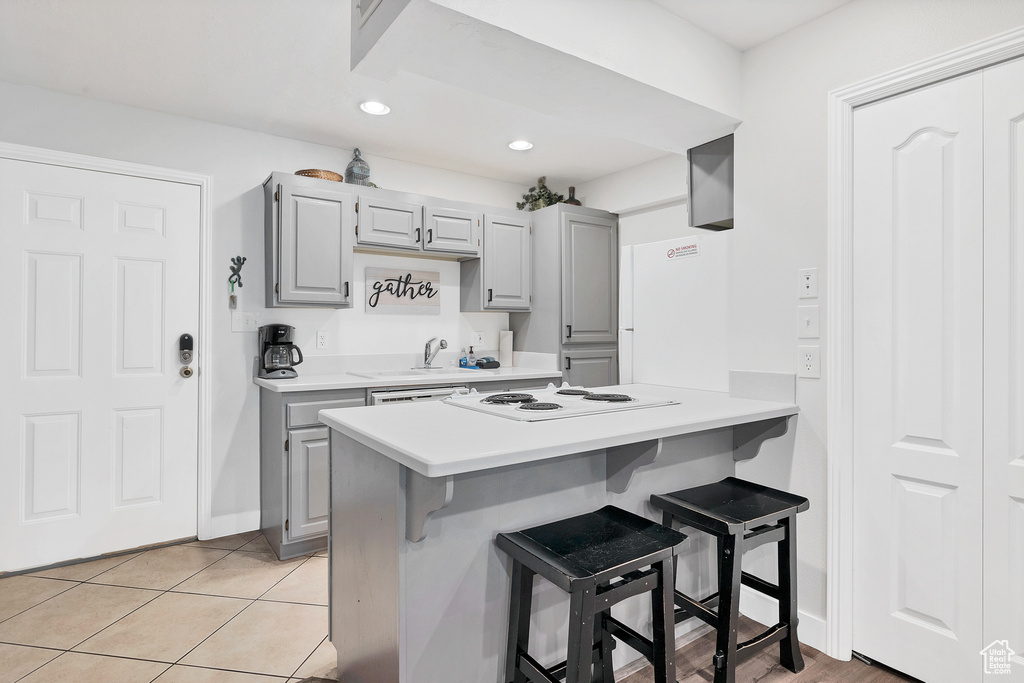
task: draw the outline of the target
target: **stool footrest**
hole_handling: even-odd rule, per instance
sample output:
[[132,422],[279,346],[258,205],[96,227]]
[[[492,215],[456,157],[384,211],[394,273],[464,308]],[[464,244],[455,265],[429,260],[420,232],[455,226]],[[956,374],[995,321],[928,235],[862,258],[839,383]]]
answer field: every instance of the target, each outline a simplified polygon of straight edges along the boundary
[[784,540],[786,532],[785,528],[779,524],[773,525],[763,525],[750,530],[743,536],[742,547],[744,552],[751,550],[767,543],[778,543]]
[[789,634],[789,628],[787,624],[778,623],[751,639],[738,644],[736,650],[737,657],[747,650],[756,651],[769,646],[782,640]]
[[654,651],[654,647],[652,641],[646,638],[620,621],[609,615],[605,616],[605,627],[609,634],[620,640],[628,646],[638,652],[649,661],[653,663]]
[[654,590],[658,584],[658,574],[654,567],[641,571],[634,571],[622,576],[619,580],[598,587],[595,599],[595,611],[600,612],[608,609],[622,600]]
[[677,608],[675,612],[675,620],[677,624],[691,617],[697,617],[717,630],[719,622],[719,615],[707,606],[713,602],[717,605],[719,594],[716,593],[700,601],[695,600],[675,589],[674,594],[674,601]]
[[[568,662],[564,660],[552,667],[546,669],[527,653],[520,648],[517,652],[517,669],[526,676],[531,683],[556,683],[565,679]],[[600,649],[601,645],[599,641],[593,647],[593,661],[597,662],[601,656]],[[610,649],[614,650],[616,644],[613,640],[610,644]]]
[[741,583],[766,595],[773,598],[779,599],[780,595],[780,590],[778,586],[746,572],[742,572],[741,577]]

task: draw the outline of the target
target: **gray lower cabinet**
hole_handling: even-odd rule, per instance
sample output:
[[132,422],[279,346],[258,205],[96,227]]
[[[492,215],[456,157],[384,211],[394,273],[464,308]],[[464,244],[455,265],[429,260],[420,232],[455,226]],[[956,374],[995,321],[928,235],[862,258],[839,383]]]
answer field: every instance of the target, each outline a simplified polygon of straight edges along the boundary
[[483,253],[481,258],[462,262],[460,266],[461,270],[460,302],[462,311],[527,311],[531,309],[533,285],[532,269],[533,265],[532,230],[529,213],[516,211],[507,214],[491,212],[484,215],[483,226]]
[[618,383],[617,329],[618,289],[618,249],[617,216],[602,210],[559,204],[533,212],[533,299],[530,313],[510,312],[508,321],[514,334],[514,350],[558,354],[563,372],[563,379],[573,385],[600,386]]
[[309,306],[342,308],[351,306],[352,259],[355,198],[340,183],[282,173],[273,173],[264,184],[265,222],[266,306],[271,307],[300,307]]
[[280,560],[327,548],[329,500],[329,465],[328,428],[320,423],[317,416],[320,410],[360,406],[365,405],[366,392],[362,389],[285,393],[260,389],[261,432],[260,451],[261,473],[261,530]]
[[613,346],[579,345],[566,346],[562,350],[562,359],[563,377],[570,385],[590,387],[605,386],[618,384],[618,362],[617,347]]

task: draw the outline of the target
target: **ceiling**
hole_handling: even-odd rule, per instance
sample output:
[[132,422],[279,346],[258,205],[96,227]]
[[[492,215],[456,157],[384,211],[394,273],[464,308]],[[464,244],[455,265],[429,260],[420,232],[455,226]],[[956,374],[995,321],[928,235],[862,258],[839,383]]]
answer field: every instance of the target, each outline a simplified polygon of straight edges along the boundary
[[[283,4],[277,0],[125,0],[3,0],[0,4],[0,79],[347,149],[359,146],[366,157],[387,157],[524,184],[545,173],[553,187],[590,180],[664,156],[666,149],[611,135],[607,129],[577,125],[553,115],[402,71],[386,82],[349,72],[350,7],[348,0],[306,0]],[[741,50],[831,10],[849,0],[651,0]],[[378,118],[360,112],[357,104],[370,98],[392,106],[392,114]],[[526,153],[509,151],[507,143],[520,138],[530,139],[536,146]]]
[[650,0],[740,51],[744,51],[852,1],[848,0]]

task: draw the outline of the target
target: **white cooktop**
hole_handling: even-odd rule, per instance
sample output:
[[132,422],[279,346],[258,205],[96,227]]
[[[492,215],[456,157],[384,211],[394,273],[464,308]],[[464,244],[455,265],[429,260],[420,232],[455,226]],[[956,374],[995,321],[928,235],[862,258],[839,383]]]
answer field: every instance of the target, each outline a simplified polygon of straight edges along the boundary
[[675,400],[652,396],[645,396],[643,391],[632,391],[628,394],[593,391],[564,383],[559,388],[550,383],[546,389],[520,392],[479,393],[473,388],[468,393],[458,392],[443,400],[448,405],[520,421],[530,422],[569,418],[602,413],[616,412],[676,404]]

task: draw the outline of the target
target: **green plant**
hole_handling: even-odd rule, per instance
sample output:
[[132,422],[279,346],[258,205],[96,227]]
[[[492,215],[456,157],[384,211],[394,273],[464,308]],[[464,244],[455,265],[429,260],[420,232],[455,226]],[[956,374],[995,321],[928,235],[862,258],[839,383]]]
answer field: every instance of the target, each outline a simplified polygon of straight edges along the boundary
[[516,209],[523,210],[533,211],[564,201],[564,195],[553,192],[546,186],[546,176],[539,177],[535,187],[530,187],[527,193],[523,195],[523,202],[516,202]]

